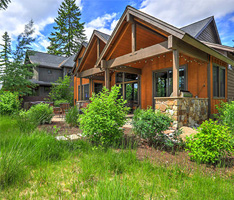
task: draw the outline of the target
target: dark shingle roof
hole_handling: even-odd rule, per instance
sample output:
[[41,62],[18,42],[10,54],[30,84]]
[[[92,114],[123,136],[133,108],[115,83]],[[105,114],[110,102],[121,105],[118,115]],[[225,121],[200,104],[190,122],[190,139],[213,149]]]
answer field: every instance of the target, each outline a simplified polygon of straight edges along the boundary
[[196,38],[207,25],[213,20],[213,16],[209,17],[205,19],[199,21],[188,25],[181,28],[180,29],[185,32]]
[[99,31],[95,30],[97,34],[100,34],[98,35],[104,39],[104,40],[108,41],[110,37],[110,35],[104,33]]
[[64,62],[60,64],[60,67],[71,67],[72,68],[74,64],[74,59],[76,55],[71,55],[73,56],[68,57]]
[[36,64],[53,68],[59,68],[59,65],[68,58],[60,56],[53,55],[46,53],[34,51],[32,52],[30,52],[28,58],[29,56],[29,59],[32,64]]

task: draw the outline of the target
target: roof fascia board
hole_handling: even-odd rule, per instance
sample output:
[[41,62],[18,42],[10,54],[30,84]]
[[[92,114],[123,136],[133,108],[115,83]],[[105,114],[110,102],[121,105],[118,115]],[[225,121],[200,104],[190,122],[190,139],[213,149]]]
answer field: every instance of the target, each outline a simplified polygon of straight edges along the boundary
[[182,40],[195,47],[209,54],[210,55],[211,55],[225,62],[234,66],[234,61],[227,57],[223,55],[217,51],[204,44],[198,40],[194,38],[188,34],[186,33]]

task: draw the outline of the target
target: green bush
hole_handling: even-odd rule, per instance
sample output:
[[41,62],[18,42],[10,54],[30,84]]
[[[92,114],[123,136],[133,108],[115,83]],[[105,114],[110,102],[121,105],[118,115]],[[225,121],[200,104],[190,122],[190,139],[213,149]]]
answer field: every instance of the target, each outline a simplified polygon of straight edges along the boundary
[[45,104],[41,103],[36,105],[35,105],[30,108],[29,110],[24,113],[22,111],[21,115],[26,115],[27,118],[33,122],[37,122],[39,124],[51,123],[51,122],[53,115],[53,106],[52,108],[49,104]]
[[62,100],[58,100],[54,101],[54,106],[56,107],[60,107],[60,104],[65,103],[69,103],[69,101],[64,99],[60,99]]
[[198,129],[198,133],[195,135],[186,138],[186,151],[189,151],[189,156],[190,156],[192,160],[203,163],[214,163],[212,164],[219,162],[223,158],[228,155],[233,151],[233,143],[229,128],[226,126],[221,125],[214,121],[210,120],[202,123],[202,124]]
[[49,97],[50,101],[56,102],[55,103],[55,106],[59,106],[59,103],[56,103],[58,101],[63,101],[60,103],[70,103],[72,106],[73,102],[74,94],[73,92],[72,81],[71,77],[66,75],[64,78],[61,78],[61,77],[55,82],[58,84],[53,84],[51,90],[50,94],[49,92]]
[[19,97],[17,93],[13,93],[8,91],[2,91],[4,92],[0,93],[0,114],[3,115],[10,115],[18,112],[20,108],[20,104]]
[[65,119],[66,123],[67,123],[71,126],[77,126],[79,125],[78,121],[79,115],[79,111],[77,107],[75,106],[71,108],[70,108],[66,114]]
[[234,122],[233,124],[234,120],[234,101],[229,102],[225,103],[223,102],[219,105],[221,106],[216,106],[217,110],[218,110],[218,114],[216,116],[217,119],[221,121],[220,122],[224,125],[227,125],[230,129],[232,134],[234,135]]
[[172,121],[170,117],[167,115],[160,112],[156,112],[151,108],[146,109],[148,110],[143,110],[139,109],[135,110],[133,119],[132,123],[134,132],[144,139],[147,139],[150,144],[160,144],[168,146],[170,146],[173,144],[171,140],[167,135],[163,134],[163,131],[167,130],[171,125]]
[[81,130],[82,128],[84,136],[90,136],[90,139],[95,142],[100,143],[104,145],[110,145],[119,140],[123,133],[119,128],[125,124],[126,120],[126,116],[128,112],[129,108],[125,107],[126,102],[122,98],[118,98],[119,94],[120,87],[116,86],[112,87],[110,92],[104,87],[103,91],[97,94],[93,94],[91,98],[90,97],[91,102],[86,109],[83,109],[84,114],[80,115],[79,120]]

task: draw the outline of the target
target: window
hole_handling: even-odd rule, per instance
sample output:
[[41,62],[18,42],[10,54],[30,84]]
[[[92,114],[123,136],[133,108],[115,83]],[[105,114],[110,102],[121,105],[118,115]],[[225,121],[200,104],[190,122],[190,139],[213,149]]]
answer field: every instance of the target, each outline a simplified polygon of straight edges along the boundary
[[[162,71],[156,72],[154,74],[154,96],[159,97],[168,97],[172,94],[173,90],[173,72],[171,69],[167,69]],[[186,78],[186,68],[185,66],[181,66],[179,69],[179,89],[181,90],[185,90],[187,89]]]
[[103,85],[102,83],[94,83],[94,90],[95,94],[97,94],[102,91]]
[[52,70],[48,70],[48,74],[52,74]]
[[78,100],[84,100],[89,100],[89,84],[84,84],[86,85],[82,85],[82,99],[81,99],[80,92],[80,84],[78,87]]
[[213,66],[213,96],[216,97],[220,97],[224,98],[225,96],[225,68],[217,66]]
[[84,92],[83,99],[85,100],[89,100],[89,84],[87,84],[83,86],[84,90],[83,88]]

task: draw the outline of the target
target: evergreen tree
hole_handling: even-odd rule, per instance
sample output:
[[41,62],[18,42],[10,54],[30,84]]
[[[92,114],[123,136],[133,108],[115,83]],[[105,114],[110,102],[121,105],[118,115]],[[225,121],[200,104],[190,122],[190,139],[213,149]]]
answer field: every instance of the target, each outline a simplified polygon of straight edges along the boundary
[[76,53],[77,53],[78,50],[81,44],[86,38],[84,31],[84,23],[81,23],[80,20],[81,13],[79,7],[76,5],[75,0],[64,0],[61,5],[58,11],[58,16],[55,20],[56,26],[53,27],[55,31],[51,33],[51,37],[47,38],[50,40],[50,45],[48,48],[48,53],[56,55],[63,55],[68,57]]
[[11,52],[11,40],[7,32],[6,31],[2,37],[3,44],[0,44],[1,48],[2,46],[2,51],[0,53],[0,58],[1,58],[0,62],[0,66],[8,66],[6,65],[10,62]]
[[[30,45],[34,40],[35,39],[31,37],[34,32],[32,19],[26,26],[25,24],[25,28],[24,32],[19,35],[17,41],[16,49],[13,53],[13,61],[9,60],[10,56],[11,58],[11,52],[7,49],[9,49],[10,45],[9,40],[3,44],[2,43],[3,49],[3,51],[0,52],[1,58],[0,58],[3,62],[8,63],[1,69],[3,69],[1,74],[0,75],[0,80],[3,84],[3,88],[1,89],[14,92],[18,92],[21,96],[32,93],[32,89],[35,85],[28,79],[33,76],[32,67],[33,67],[30,63],[29,65],[26,58],[25,60],[26,51],[30,49]],[[4,53],[6,48],[8,53],[9,52],[7,56],[8,60],[5,59]],[[5,33],[4,36],[2,37],[5,37]]]
[[12,1],[10,0],[0,0],[0,11],[1,9],[5,9],[9,6],[7,5]]

